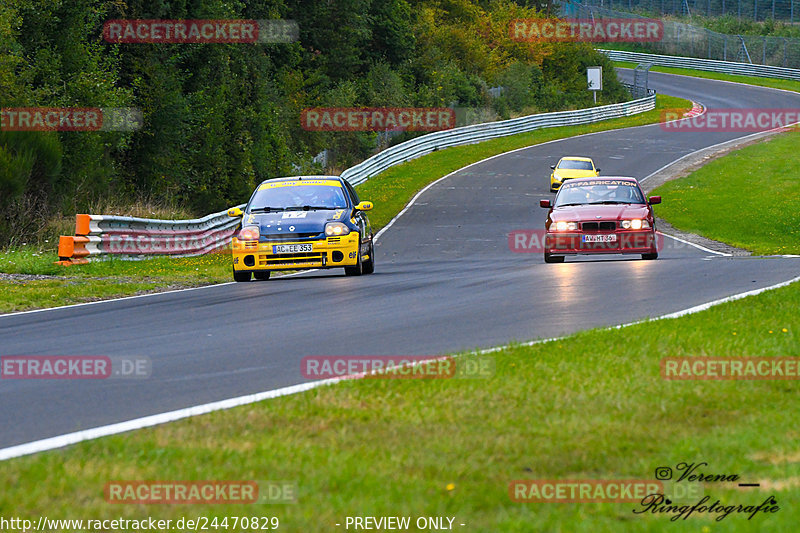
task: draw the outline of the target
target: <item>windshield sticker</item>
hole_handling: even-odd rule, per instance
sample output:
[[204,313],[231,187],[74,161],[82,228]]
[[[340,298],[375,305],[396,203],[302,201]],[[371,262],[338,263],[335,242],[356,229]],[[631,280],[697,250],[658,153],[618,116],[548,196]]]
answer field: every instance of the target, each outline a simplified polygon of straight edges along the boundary
[[589,181],[574,182],[568,181],[562,184],[561,188],[571,187],[588,186],[605,186],[622,185],[626,186],[635,187],[637,182],[625,180],[593,180]]
[[333,180],[299,180],[295,181],[291,181],[271,182],[265,183],[259,186],[258,190],[264,190],[282,187],[305,186],[325,186],[340,187],[341,185],[339,181]]

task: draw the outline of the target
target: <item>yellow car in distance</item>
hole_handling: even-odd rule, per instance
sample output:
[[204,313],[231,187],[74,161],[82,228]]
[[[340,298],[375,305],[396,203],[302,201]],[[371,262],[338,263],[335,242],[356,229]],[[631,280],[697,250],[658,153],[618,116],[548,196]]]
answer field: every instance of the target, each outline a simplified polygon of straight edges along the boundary
[[558,191],[564,181],[568,179],[591,177],[595,177],[599,176],[600,169],[595,167],[592,159],[587,157],[571,156],[565,156],[560,159],[557,165],[553,165],[550,167],[553,171],[550,177],[550,192],[554,192]]

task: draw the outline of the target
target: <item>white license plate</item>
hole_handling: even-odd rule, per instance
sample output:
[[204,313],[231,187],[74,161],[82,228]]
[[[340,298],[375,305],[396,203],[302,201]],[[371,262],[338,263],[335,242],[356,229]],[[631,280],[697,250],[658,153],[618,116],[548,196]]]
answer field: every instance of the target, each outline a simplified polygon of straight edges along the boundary
[[312,244],[293,244],[289,245],[273,245],[273,254],[288,254],[295,253],[312,252],[313,246]]
[[587,243],[598,243],[617,242],[617,234],[598,234],[596,235],[582,235],[582,242]]

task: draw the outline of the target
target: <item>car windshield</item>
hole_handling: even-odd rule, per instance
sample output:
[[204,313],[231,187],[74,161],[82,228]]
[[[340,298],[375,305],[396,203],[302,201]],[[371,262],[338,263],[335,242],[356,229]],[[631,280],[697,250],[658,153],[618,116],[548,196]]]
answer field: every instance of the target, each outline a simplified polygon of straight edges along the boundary
[[615,181],[606,183],[594,182],[564,185],[560,191],[555,202],[555,207],[561,207],[569,205],[614,204],[644,204],[645,200],[639,188],[635,183],[627,181]]
[[564,159],[560,161],[557,167],[559,169],[564,169],[587,170],[593,170],[593,166],[591,162],[587,161],[569,160]]
[[325,184],[306,185],[295,182],[286,182],[266,183],[261,185],[250,203],[249,211],[291,210],[296,209],[340,209],[348,207],[343,188],[333,180],[331,185]]

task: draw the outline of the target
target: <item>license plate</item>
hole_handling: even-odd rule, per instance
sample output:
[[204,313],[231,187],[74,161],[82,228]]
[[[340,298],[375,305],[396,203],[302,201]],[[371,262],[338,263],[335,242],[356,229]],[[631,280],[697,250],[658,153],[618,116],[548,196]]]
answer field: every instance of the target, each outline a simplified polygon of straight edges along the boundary
[[617,242],[617,234],[599,234],[597,235],[582,235],[582,242],[587,243],[600,243]]
[[288,245],[273,245],[273,254],[288,254],[295,253],[312,252],[313,246],[312,244],[292,244]]

